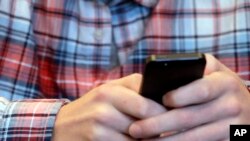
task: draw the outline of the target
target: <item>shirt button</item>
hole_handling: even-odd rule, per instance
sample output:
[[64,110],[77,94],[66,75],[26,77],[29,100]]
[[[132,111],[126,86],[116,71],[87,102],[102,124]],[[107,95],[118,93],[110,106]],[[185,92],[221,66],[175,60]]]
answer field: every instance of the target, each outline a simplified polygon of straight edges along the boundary
[[103,30],[101,29],[96,29],[96,31],[94,33],[94,37],[96,41],[101,41],[103,38]]

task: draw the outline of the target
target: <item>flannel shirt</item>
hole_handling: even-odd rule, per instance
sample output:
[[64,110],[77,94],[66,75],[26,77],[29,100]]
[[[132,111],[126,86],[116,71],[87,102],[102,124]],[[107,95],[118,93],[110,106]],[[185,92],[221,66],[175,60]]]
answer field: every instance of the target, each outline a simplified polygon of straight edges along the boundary
[[250,52],[249,47],[250,43],[250,0],[0,0],[0,126],[0,140],[50,140],[53,132],[53,127],[58,110],[65,104],[80,97],[93,88],[107,81],[125,76],[132,73],[143,71],[145,57],[151,54],[164,54],[194,52],[204,52],[212,54],[228,67],[237,73],[243,80],[250,80]]

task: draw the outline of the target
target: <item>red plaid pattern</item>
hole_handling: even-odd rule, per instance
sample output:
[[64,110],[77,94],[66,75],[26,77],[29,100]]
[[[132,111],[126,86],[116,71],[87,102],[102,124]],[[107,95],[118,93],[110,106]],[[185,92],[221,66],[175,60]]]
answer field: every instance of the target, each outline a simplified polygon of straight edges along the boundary
[[76,99],[91,89],[107,81],[118,78],[137,72],[142,72],[145,59],[149,54],[164,54],[192,52],[204,52],[213,54],[223,63],[237,73],[245,80],[249,80],[250,76],[250,31],[250,0],[133,0],[129,1],[125,0],[52,0],[1,0],[0,5],[0,97],[0,140],[50,140],[56,115],[61,106],[71,100]]

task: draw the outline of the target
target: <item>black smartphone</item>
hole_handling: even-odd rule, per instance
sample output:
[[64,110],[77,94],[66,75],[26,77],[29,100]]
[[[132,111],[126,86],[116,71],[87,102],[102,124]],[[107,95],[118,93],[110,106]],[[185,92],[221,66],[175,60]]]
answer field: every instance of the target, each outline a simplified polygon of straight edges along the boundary
[[200,53],[187,53],[183,54],[160,55],[151,55],[147,60],[143,76],[142,86],[141,84],[140,92],[143,96],[153,100],[161,104],[162,104],[162,98],[164,94],[179,87],[187,84],[195,80],[203,77],[204,69],[206,64],[206,60],[204,54]]

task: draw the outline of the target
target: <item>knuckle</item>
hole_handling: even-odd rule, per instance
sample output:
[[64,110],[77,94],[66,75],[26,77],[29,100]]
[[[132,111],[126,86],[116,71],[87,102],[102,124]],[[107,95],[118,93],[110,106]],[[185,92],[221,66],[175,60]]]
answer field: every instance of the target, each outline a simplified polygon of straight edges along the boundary
[[93,141],[97,140],[95,135],[92,130],[90,131],[88,132],[90,133],[87,133],[85,138],[86,140],[87,141]]
[[110,118],[110,114],[108,113],[110,113],[108,108],[106,107],[108,106],[102,105],[98,106],[100,107],[95,108],[95,112],[93,112],[92,117],[92,122],[97,123],[104,123],[108,122]]
[[94,97],[94,101],[104,101],[108,100],[110,94],[112,89],[113,85],[107,84],[103,84],[105,85],[102,85],[96,89],[96,91]]
[[92,125],[89,129],[88,131],[87,129],[87,134],[85,134],[85,138],[84,136],[85,140],[90,141],[99,141],[100,139],[101,137],[102,139],[101,134],[99,129],[100,128],[95,125]]
[[232,116],[236,116],[240,114],[241,112],[241,105],[240,100],[239,102],[236,98],[232,98],[230,99],[229,99],[226,105],[225,111],[230,115]]
[[230,86],[230,90],[234,91],[238,91],[239,90],[239,86],[240,82],[239,84],[238,79],[231,75],[225,74],[224,79],[225,77],[225,84],[228,86]]
[[141,118],[147,118],[148,116],[148,112],[153,110],[150,109],[153,107],[149,107],[148,103],[147,103],[142,100],[138,100],[136,104],[136,108],[134,110],[136,111],[136,115]]
[[190,114],[186,112],[180,112],[179,114],[178,112],[177,118],[178,116],[178,120],[177,120],[180,125],[181,126],[185,125],[185,127],[189,127],[192,126],[192,122],[194,119],[193,120],[194,117]]
[[109,109],[106,108],[108,107],[104,105],[100,105],[96,107],[95,106],[91,115],[89,115],[87,120],[85,122],[85,128],[87,128],[88,129],[83,131],[87,132],[84,135],[85,140],[90,141],[96,141],[103,140],[103,139],[105,136],[104,131],[102,125],[109,121],[109,117],[110,117],[108,113],[109,113]]
[[212,91],[210,87],[208,86],[210,85],[202,85],[198,88],[200,88],[200,93],[198,94],[198,98],[202,100],[210,100],[211,96],[211,91]]
[[142,78],[142,75],[138,73],[135,73],[130,75],[131,79],[136,81],[137,80]]

